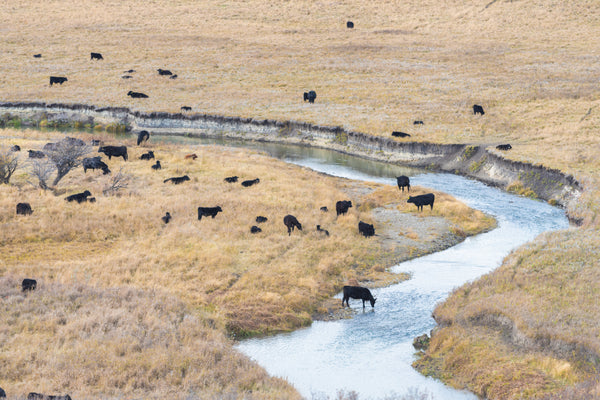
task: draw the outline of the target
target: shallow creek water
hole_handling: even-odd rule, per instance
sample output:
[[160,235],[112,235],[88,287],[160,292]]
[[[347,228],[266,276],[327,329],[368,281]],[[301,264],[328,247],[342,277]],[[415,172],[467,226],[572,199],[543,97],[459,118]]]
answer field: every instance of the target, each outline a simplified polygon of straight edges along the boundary
[[411,176],[411,184],[430,188],[451,194],[471,207],[492,215],[498,220],[498,227],[490,232],[478,235],[446,250],[396,265],[394,272],[411,272],[411,279],[396,285],[371,291],[377,299],[376,308],[367,307],[363,312],[361,301],[351,300],[350,304],[358,313],[351,319],[327,322],[315,321],[310,328],[266,338],[245,340],[237,345],[238,349],[258,362],[272,375],[285,378],[307,398],[334,398],[339,390],[355,391],[362,400],[414,394],[426,394],[435,399],[476,399],[476,395],[450,388],[437,380],[422,376],[410,366],[414,359],[413,338],[429,331],[435,326],[431,314],[436,304],[444,300],[453,289],[498,267],[509,252],[546,231],[568,228],[568,221],[563,211],[546,203],[516,196],[456,175],[431,173],[353,157],[326,150],[258,143],[245,144],[224,142],[220,144],[258,148],[283,160],[335,176],[395,185],[395,176],[405,174]]

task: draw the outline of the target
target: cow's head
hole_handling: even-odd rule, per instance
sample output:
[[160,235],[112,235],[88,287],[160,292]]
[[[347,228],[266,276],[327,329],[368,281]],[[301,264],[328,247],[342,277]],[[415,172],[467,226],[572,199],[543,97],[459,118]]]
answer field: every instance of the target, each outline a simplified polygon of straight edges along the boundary
[[370,303],[373,308],[376,301],[376,298],[372,297],[370,300]]

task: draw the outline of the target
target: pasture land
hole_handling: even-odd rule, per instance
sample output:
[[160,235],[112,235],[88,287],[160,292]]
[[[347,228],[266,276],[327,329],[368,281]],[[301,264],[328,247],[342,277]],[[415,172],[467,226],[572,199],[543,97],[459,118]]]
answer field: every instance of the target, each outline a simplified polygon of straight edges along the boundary
[[[78,137],[89,142],[93,136],[109,144],[126,143],[130,161],[103,158],[112,172],[74,168],[53,190],[42,191],[30,174],[31,164],[26,149],[38,149],[65,136],[58,132],[3,130],[2,148],[20,145],[20,165],[8,185],[0,185],[0,272],[3,288],[0,305],[11,319],[1,323],[2,370],[0,376],[4,388],[25,393],[34,386],[41,391],[73,391],[82,396],[172,396],[254,393],[255,398],[288,398],[293,391],[285,382],[269,378],[232,349],[232,339],[295,329],[310,324],[314,315],[328,317],[340,313],[339,299],[331,299],[345,283],[356,282],[374,287],[408,278],[386,271],[393,263],[461,241],[465,236],[493,228],[494,220],[440,192],[433,211],[417,212],[395,185],[351,182],[280,162],[255,151],[209,146],[150,142],[138,148],[135,137],[119,138],[103,133],[82,133]],[[65,196],[88,189],[96,199],[95,203],[66,203]],[[373,222],[380,236],[367,239],[358,234],[358,220]],[[24,277],[37,278],[39,290],[25,296],[18,289]],[[304,228],[289,235],[282,219],[288,213],[296,216]],[[336,217],[335,202],[346,198],[354,202],[347,215]],[[214,217],[198,219],[197,208],[218,206],[224,210]],[[152,169],[153,160],[140,160],[140,156],[151,148],[163,167],[159,172]],[[119,172],[125,176],[126,188],[105,192]],[[34,214],[27,216],[15,215],[16,203],[30,202]],[[177,185],[163,180],[188,174],[190,180]],[[260,183],[244,188],[240,181],[258,178]],[[205,336],[217,347],[207,355]],[[317,223],[330,232],[328,238],[316,230]],[[160,219],[168,211],[173,217],[167,225]],[[239,176],[238,183],[226,183],[224,177]],[[251,225],[258,225],[263,231],[252,235]],[[256,223],[258,215],[268,217],[266,222]],[[185,155],[195,153],[198,159],[185,159]],[[101,155],[95,146],[89,156]],[[187,388],[179,393],[177,384]],[[414,193],[425,190],[415,186]],[[87,359],[83,368],[79,359]]]
[[[102,106],[122,106],[149,111],[178,111],[185,105],[200,113],[305,121],[387,136],[397,129],[411,134],[411,140],[451,143],[512,144],[505,157],[560,169],[573,175],[587,190],[569,213],[584,220],[580,228],[551,234],[552,246],[545,237],[511,255],[501,269],[473,286],[478,290],[459,289],[448,304],[435,311],[452,323],[427,354],[439,360],[433,373],[452,384],[497,398],[517,397],[523,387],[531,388],[527,395],[554,393],[583,380],[580,399],[600,390],[595,382],[587,380],[596,364],[548,347],[542,354],[533,348],[503,341],[503,330],[489,323],[484,331],[460,317],[472,302],[493,313],[500,311],[528,338],[561,336],[561,343],[580,344],[598,357],[599,313],[595,296],[600,288],[598,212],[600,157],[599,61],[600,11],[596,0],[555,1],[459,0],[358,1],[354,0],[274,2],[264,0],[184,1],[37,1],[1,2],[0,15],[2,38],[0,100],[87,103]],[[302,102],[302,92],[312,89],[318,94],[314,105]],[[179,76],[176,80],[158,76],[156,68],[170,69]],[[70,81],[50,87],[48,81],[49,76],[67,76]],[[149,99],[132,99],[125,95],[130,90],[148,93]],[[230,277],[225,274],[213,282],[216,292]],[[482,104],[486,115],[473,115],[472,104]],[[104,60],[90,61],[90,52],[102,52]],[[143,280],[133,267],[129,280]],[[112,279],[110,274],[93,278],[99,283]],[[355,29],[346,29],[346,20],[353,20]],[[131,79],[120,78],[132,68]],[[125,251],[139,252],[132,243]],[[185,297],[203,297],[192,291]],[[526,282],[511,279],[526,275]],[[413,120],[422,120],[424,125],[413,125]],[[548,355],[559,361],[547,363]]]

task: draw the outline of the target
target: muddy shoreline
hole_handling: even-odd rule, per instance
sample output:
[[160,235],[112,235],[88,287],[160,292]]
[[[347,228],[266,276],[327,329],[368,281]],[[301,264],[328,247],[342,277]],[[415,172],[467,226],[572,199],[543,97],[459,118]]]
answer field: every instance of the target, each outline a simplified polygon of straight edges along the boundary
[[514,187],[565,209],[570,220],[575,223],[580,223],[569,211],[584,190],[575,178],[558,170],[543,166],[506,159],[494,149],[466,144],[440,144],[424,142],[411,142],[346,130],[341,127],[323,126],[294,121],[279,121],[189,113],[141,112],[123,108],[104,108],[79,104],[58,104],[11,102],[0,102],[0,112],[3,122],[17,117],[21,126],[38,127],[42,124],[59,124],[74,126],[118,125],[126,131],[133,132],[147,130],[153,135],[223,138],[230,138],[285,143],[325,148],[373,160],[463,175],[506,190]]

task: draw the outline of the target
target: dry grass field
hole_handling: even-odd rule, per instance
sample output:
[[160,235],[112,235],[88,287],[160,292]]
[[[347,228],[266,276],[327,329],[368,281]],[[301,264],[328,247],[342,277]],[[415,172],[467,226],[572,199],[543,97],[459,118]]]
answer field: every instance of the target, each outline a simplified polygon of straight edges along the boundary
[[[494,398],[517,398],[525,387],[527,397],[560,392],[562,388],[594,376],[596,366],[559,352],[515,346],[505,341],[501,330],[468,323],[477,312],[502,313],[530,338],[558,336],[565,343],[584,343],[598,354],[600,312],[596,300],[600,286],[598,214],[600,151],[599,63],[600,11],[597,0],[551,1],[476,0],[471,2],[445,0],[364,2],[355,0],[274,2],[264,0],[224,1],[26,1],[0,3],[0,32],[2,36],[0,100],[87,103],[102,106],[124,106],[145,111],[178,111],[184,104],[201,113],[306,121],[388,136],[392,130],[406,131],[417,141],[488,144],[511,143],[513,148],[506,157],[560,169],[574,176],[587,189],[570,213],[584,219],[582,227],[554,234],[514,253],[499,270],[459,291],[435,313],[451,324],[428,355],[440,360],[433,373],[454,384]],[[123,260],[111,267],[130,272],[121,282],[143,284],[142,267],[157,262],[131,234],[129,246],[117,249]],[[112,281],[114,269],[98,275],[86,275],[89,267],[80,263],[80,274],[96,285]],[[234,275],[224,274],[211,283],[216,298]],[[593,398],[600,390],[596,384],[587,384],[579,398]],[[302,102],[301,93],[313,88],[317,93],[315,105]],[[59,86],[48,86],[49,75],[67,76],[69,81]],[[143,256],[144,261],[130,268],[125,260],[130,253]],[[179,77],[173,80],[157,75],[156,68],[171,69]],[[223,254],[223,263],[250,256],[232,251]],[[149,99],[130,99],[125,94],[130,90],[146,92]],[[188,300],[204,301],[202,293],[193,290],[184,294]],[[474,117],[471,105],[481,103],[487,114]],[[104,61],[90,61],[89,52],[102,52]],[[294,323],[303,323],[308,316],[297,312]],[[164,244],[175,238],[163,228]],[[121,78],[128,69],[135,69],[131,79]],[[355,22],[354,30],[344,27],[347,20]],[[40,240],[34,251],[48,246]],[[412,125],[413,120],[424,120],[423,126]],[[60,264],[58,251],[51,259]],[[319,288],[306,284],[308,292]],[[158,213],[161,205],[150,205]]]
[[[9,318],[0,322],[0,383],[13,393],[72,391],[79,398],[90,396],[194,397],[219,396],[266,398],[292,398],[298,395],[284,382],[271,378],[232,349],[232,339],[290,330],[310,324],[314,315],[337,313],[342,306],[331,298],[349,281],[376,286],[407,279],[386,270],[396,262],[422,253],[425,242],[446,243],[439,237],[451,235],[454,240],[492,228],[495,221],[440,192],[434,210],[419,213],[394,186],[371,183],[360,184],[293,166],[253,151],[187,144],[157,143],[136,147],[134,138],[117,138],[101,133],[78,135],[87,141],[92,137],[129,146],[129,161],[105,159],[112,173],[76,168],[52,190],[42,191],[32,177],[25,149],[38,149],[65,136],[60,133],[29,130],[2,130],[1,149],[16,144],[21,147],[20,166],[8,185],[0,185],[0,311]],[[384,207],[395,216],[385,224],[396,226],[402,232],[385,240],[363,238],[357,231],[359,219],[374,223],[378,232],[390,231],[372,213]],[[20,281],[27,276],[38,280],[40,289],[29,295],[20,294]],[[289,235],[282,220],[287,213],[295,214],[304,228]],[[67,203],[64,197],[88,189],[97,202]],[[120,170],[127,178],[127,187],[113,193],[104,191]],[[224,210],[214,218],[197,218],[197,206],[212,207],[218,205]],[[354,205],[345,216],[336,217],[335,201],[350,198]],[[153,162],[138,159],[151,147],[164,168],[157,172],[151,169]],[[15,215],[15,204],[26,200],[34,208],[31,216]],[[189,175],[190,181],[177,185],[163,182],[167,177]],[[416,226],[402,225],[403,216],[427,217]],[[447,221],[440,229],[427,224],[427,218]],[[239,182],[259,177],[259,184],[245,188]],[[315,230],[317,223],[331,232],[329,238]],[[173,217],[167,225],[160,220],[167,210]],[[238,183],[226,183],[224,177],[239,176]],[[260,225],[262,232],[250,234],[251,225]],[[268,217],[267,222],[256,224],[257,215]],[[184,160],[190,152],[198,155],[197,160]],[[320,211],[326,205],[331,211]]]

